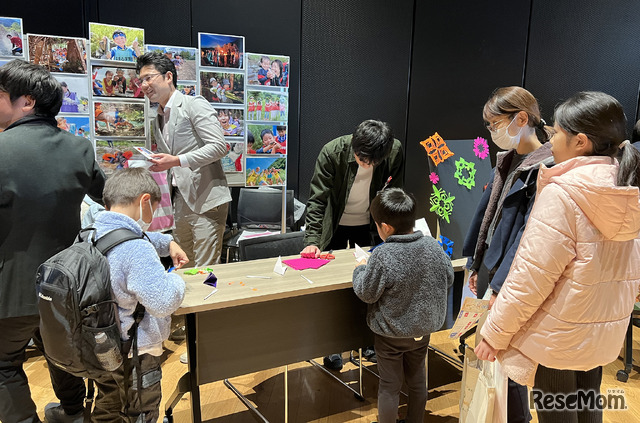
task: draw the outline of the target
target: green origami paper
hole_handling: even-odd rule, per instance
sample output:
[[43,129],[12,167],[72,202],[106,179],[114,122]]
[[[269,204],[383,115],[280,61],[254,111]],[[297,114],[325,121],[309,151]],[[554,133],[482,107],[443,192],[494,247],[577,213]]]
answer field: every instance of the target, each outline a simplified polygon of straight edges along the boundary
[[430,211],[435,211],[438,216],[443,219],[448,223],[451,223],[449,218],[453,210],[453,201],[455,197],[446,192],[444,189],[440,189],[433,185],[433,193],[430,197],[430,202],[431,206]]
[[[471,190],[475,185],[475,173],[476,175],[475,163],[467,161],[461,157],[460,159],[455,162],[456,166],[456,171],[454,175],[459,185],[465,186],[467,189]],[[465,175],[466,170],[466,177]]]

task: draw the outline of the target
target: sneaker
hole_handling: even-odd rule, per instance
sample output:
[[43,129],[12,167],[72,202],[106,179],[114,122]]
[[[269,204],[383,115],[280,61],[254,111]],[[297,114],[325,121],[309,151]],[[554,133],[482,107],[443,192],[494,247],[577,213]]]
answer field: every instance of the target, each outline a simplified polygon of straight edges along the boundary
[[339,371],[343,368],[343,362],[341,354],[331,354],[331,355],[324,357],[323,362],[324,362],[324,366],[329,369]]
[[44,422],[47,423],[83,423],[84,419],[84,413],[85,412],[81,411],[73,415],[68,415],[59,403],[49,403],[45,408],[44,417],[45,415]]
[[365,348],[365,349],[362,354],[365,359],[373,363],[377,363],[377,357],[373,346]]
[[184,364],[188,364],[188,353],[186,352],[180,356],[180,362]]
[[181,327],[176,329],[170,334],[169,339],[170,340],[176,342],[180,342],[185,340],[186,338],[186,330],[185,325]]

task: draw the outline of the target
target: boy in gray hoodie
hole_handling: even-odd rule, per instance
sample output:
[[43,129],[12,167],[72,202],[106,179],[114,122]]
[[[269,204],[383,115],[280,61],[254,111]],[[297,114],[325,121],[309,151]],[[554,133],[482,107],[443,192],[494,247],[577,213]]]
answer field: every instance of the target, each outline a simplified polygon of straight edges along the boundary
[[375,335],[375,348],[380,379],[378,394],[378,415],[380,423],[395,423],[398,416],[399,394],[404,379],[407,384],[409,392],[406,423],[423,422],[427,396],[427,387],[425,362],[431,333],[440,329],[445,319],[448,288],[453,284],[454,274],[450,259],[439,244],[431,237],[412,230],[415,220],[415,198],[398,188],[391,188],[379,192],[370,205],[370,210],[380,236],[385,242],[374,250],[367,262],[361,261],[354,270],[353,279],[354,291],[360,299],[368,304],[367,323]]

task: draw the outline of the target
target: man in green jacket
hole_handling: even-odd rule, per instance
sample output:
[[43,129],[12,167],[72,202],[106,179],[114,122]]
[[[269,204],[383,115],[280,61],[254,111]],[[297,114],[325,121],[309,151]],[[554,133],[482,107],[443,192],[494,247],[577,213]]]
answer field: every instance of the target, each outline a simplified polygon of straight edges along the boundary
[[321,250],[340,249],[347,248],[347,242],[352,248],[356,242],[361,246],[372,245],[372,234],[377,233],[369,212],[369,203],[384,186],[402,187],[404,162],[403,151],[400,141],[394,139],[389,124],[374,120],[367,120],[359,124],[352,135],[345,135],[331,141],[324,146],[318,156],[310,186],[310,195],[308,200],[305,227],[305,248],[300,254],[304,257],[319,257]]
[[[402,187],[404,162],[403,150],[400,141],[394,139],[389,124],[374,120],[367,120],[359,124],[352,135],[344,135],[329,142],[322,149],[317,159],[310,187],[305,226],[305,247],[301,253],[301,257],[318,258],[322,250],[338,250],[357,245],[368,246],[373,245],[373,235],[378,233],[370,216],[369,206],[378,191],[387,186]],[[341,354],[333,354],[324,358],[325,367],[338,371],[343,367]],[[371,360],[375,353],[372,347],[366,349],[363,355]]]

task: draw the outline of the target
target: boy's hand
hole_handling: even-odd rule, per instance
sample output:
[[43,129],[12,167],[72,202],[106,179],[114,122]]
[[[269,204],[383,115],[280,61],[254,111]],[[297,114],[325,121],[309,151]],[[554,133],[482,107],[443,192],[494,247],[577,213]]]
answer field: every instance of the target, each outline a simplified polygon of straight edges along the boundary
[[181,248],[175,241],[171,241],[169,248],[169,254],[173,261],[173,264],[176,270],[180,268],[186,264],[190,262],[185,252]]
[[317,246],[311,245],[306,247],[305,247],[300,254],[302,258],[317,258],[319,257],[321,252],[319,248]]
[[479,359],[494,362],[498,350],[494,349],[490,344],[483,339],[474,350],[475,353]]
[[367,264],[367,259],[365,259],[367,258],[363,259],[357,263],[355,267],[357,267],[362,266]]

